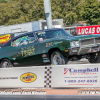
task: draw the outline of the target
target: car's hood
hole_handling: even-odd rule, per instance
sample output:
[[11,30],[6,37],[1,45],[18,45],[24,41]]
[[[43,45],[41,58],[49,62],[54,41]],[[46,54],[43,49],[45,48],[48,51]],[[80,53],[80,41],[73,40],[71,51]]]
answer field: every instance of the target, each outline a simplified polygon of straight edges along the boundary
[[78,39],[79,40],[83,39],[94,38],[96,36],[90,35],[80,35],[78,36],[73,36],[73,37]]
[[46,40],[45,42],[56,41],[56,40],[60,41],[65,40],[70,41],[74,41],[78,40],[87,39],[98,37],[100,37],[100,35],[80,35],[78,36],[69,36],[58,38],[54,38]]
[[94,35],[85,35],[73,36],[68,37],[67,39],[73,39],[71,40],[78,39],[76,40],[88,39],[93,38],[100,37],[100,34],[96,35],[98,34]]
[[63,39],[72,41],[77,40],[85,39],[92,38],[96,37],[97,36],[89,35],[81,35],[79,36],[72,36],[64,37]]

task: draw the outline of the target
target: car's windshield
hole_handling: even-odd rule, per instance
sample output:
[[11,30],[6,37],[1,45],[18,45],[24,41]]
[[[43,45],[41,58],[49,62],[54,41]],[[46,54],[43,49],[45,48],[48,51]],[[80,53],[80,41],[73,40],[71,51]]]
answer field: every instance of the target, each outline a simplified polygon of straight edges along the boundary
[[60,38],[64,37],[73,36],[71,34],[66,31],[62,29],[58,30],[55,30],[42,32],[38,32],[37,35],[39,39],[39,41],[42,41],[53,38]]

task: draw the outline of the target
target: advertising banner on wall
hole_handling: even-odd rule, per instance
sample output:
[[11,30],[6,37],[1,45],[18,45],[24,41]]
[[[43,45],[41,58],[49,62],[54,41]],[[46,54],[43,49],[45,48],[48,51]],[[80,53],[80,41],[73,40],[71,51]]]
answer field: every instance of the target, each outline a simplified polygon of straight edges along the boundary
[[8,88],[12,88],[10,87],[15,88],[21,87],[25,88],[23,87],[27,88],[25,87],[29,88],[27,87],[37,88],[44,87],[44,76],[45,68],[43,67],[24,67],[22,68],[1,68],[0,71],[0,89],[1,87],[6,88],[6,87]]
[[96,88],[100,88],[100,64],[80,64],[80,66],[76,64],[74,65],[68,65],[50,66],[37,66],[29,67],[5,68],[0,68],[0,88],[68,88],[66,87],[74,88],[78,88],[76,87],[82,88],[89,87]]
[[11,38],[10,34],[6,34],[8,35],[4,35],[0,36],[0,44],[5,43],[7,43]]
[[52,87],[100,87],[100,64],[90,64],[86,65],[82,64],[80,66],[76,65],[72,65],[68,66],[69,65],[64,66],[60,66],[54,67],[51,69],[53,70],[52,73],[52,77],[53,75],[52,80]]
[[77,27],[77,35],[89,35],[96,34],[100,34],[100,25],[95,25],[91,26],[85,26]]

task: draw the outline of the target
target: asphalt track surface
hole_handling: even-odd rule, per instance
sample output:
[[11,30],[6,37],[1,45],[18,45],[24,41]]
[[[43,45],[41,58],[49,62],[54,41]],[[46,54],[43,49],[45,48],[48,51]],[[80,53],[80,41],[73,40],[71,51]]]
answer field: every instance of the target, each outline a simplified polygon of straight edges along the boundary
[[85,59],[83,59],[76,61],[70,61],[69,60],[68,65],[71,64],[90,64],[88,60],[84,58]]
[[36,95],[32,96],[26,95],[22,96],[24,95],[18,95],[12,96],[8,95],[10,96],[4,95],[6,96],[0,96],[0,100],[100,100],[100,96],[75,96],[77,95],[70,96],[68,95],[66,96],[61,95],[57,96],[59,95],[49,96],[34,96]]

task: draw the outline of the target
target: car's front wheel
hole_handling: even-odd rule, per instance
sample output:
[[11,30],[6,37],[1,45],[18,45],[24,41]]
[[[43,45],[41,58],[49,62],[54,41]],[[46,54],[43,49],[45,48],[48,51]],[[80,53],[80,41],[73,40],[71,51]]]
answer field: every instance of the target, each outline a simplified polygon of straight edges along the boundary
[[89,54],[90,59],[89,57],[88,61],[91,63],[100,63],[100,52],[95,53]]
[[54,65],[62,65],[67,64],[68,61],[67,58],[64,57],[60,51],[54,51],[51,55],[51,64]]
[[3,59],[1,62],[1,68],[6,68],[13,67],[13,66],[9,60],[7,59]]

